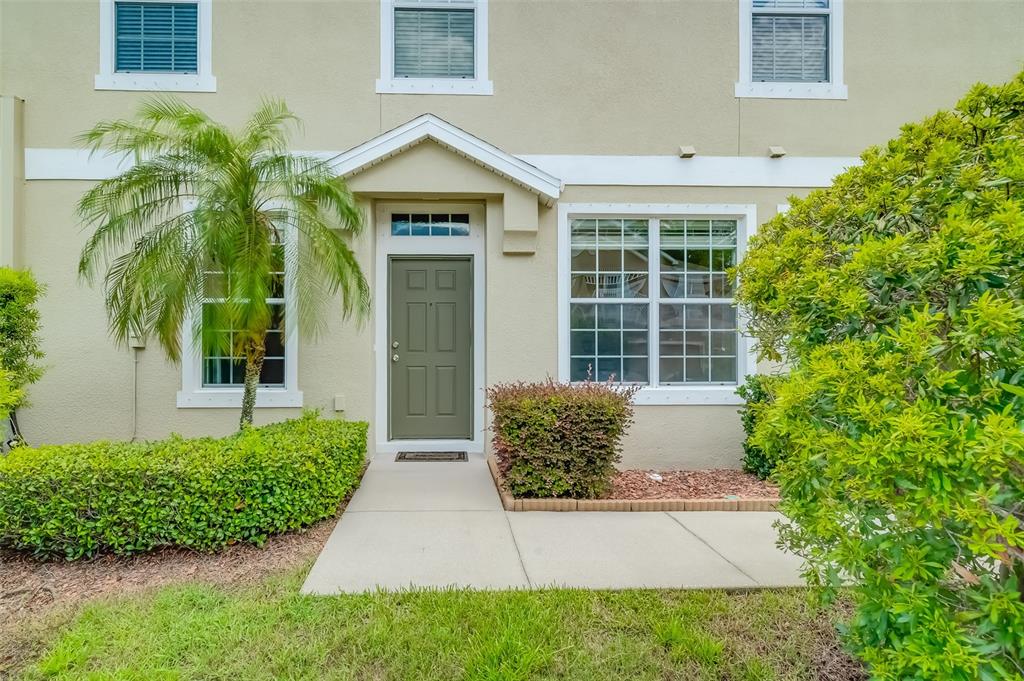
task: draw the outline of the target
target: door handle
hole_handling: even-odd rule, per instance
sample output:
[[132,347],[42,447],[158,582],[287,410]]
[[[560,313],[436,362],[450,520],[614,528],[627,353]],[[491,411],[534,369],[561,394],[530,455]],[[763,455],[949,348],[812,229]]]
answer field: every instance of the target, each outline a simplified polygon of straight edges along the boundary
[[392,362],[396,362],[399,360],[399,356],[396,352],[396,354],[393,354],[391,358]]

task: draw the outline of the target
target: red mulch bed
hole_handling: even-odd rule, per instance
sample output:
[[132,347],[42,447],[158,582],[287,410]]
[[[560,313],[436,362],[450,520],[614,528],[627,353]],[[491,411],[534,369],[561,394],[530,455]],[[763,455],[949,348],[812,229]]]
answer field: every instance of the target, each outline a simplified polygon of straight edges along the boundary
[[627,500],[672,499],[777,498],[779,494],[778,487],[743,471],[731,469],[718,469],[683,471],[654,471],[630,469],[618,472],[612,482],[612,490],[607,498]]

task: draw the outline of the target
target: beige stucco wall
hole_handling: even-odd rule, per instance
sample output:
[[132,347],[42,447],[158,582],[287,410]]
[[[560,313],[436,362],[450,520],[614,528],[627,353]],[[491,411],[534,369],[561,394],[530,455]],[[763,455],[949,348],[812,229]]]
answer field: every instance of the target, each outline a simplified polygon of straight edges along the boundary
[[[23,259],[50,290],[41,303],[47,372],[31,392],[33,405],[21,414],[26,435],[34,442],[60,442],[86,439],[131,437],[154,438],[173,432],[189,435],[229,433],[236,425],[237,409],[178,409],[174,400],[181,385],[181,368],[168,362],[155,342],[141,351],[115,347],[108,336],[100,291],[77,279],[77,257],[86,235],[75,225],[74,204],[89,183],[68,181],[35,181],[27,184]],[[537,204],[539,227],[536,252],[531,255],[507,255],[502,252],[503,194],[525,192],[487,170],[428,142],[350,179],[370,217],[376,200],[399,197],[411,188],[417,196],[486,203],[486,383],[557,376],[557,210]],[[637,408],[637,422],[627,440],[624,465],[643,467],[727,467],[739,465],[741,434],[735,406],[642,406]],[[361,326],[342,320],[337,307],[328,311],[326,332],[317,339],[302,338],[299,353],[299,384],[306,406],[332,413],[335,395],[343,395],[346,417],[375,421],[373,329],[372,317]],[[570,202],[757,203],[758,220],[769,219],[790,190],[754,188],[567,187],[562,199]],[[353,243],[368,280],[374,282],[375,224]],[[257,409],[257,421],[266,422],[297,415],[298,409]]]
[[[845,79],[850,95],[846,101],[736,99],[733,92],[738,73],[738,0],[567,1],[490,0],[489,57],[494,96],[377,95],[374,84],[379,75],[379,3],[375,0],[213,0],[213,69],[219,92],[187,96],[213,115],[233,123],[240,123],[264,93],[284,97],[307,123],[295,146],[308,149],[346,149],[428,110],[513,153],[672,154],[679,144],[692,144],[704,155],[763,155],[768,145],[781,145],[795,155],[852,155],[897,133],[899,124],[951,105],[975,80],[1002,81],[1021,68],[1024,51],[1024,4],[1017,0],[847,0],[845,11]],[[26,147],[68,147],[76,134],[100,119],[125,115],[138,101],[139,93],[94,91],[99,58],[99,0],[3,0],[0,42],[0,92],[26,99]]]
[[[1024,65],[1024,4],[1018,0],[847,0],[845,14],[846,101],[736,99],[733,90],[738,71],[738,1],[730,0],[634,2],[490,0],[489,56],[494,96],[378,95],[373,86],[379,75],[379,3],[375,0],[214,0],[214,93],[184,96],[229,124],[240,124],[264,94],[284,97],[306,123],[292,145],[298,149],[343,150],[428,111],[512,153],[671,155],[679,144],[693,144],[701,155],[763,156],[768,145],[783,145],[791,156],[847,156],[894,135],[900,124],[952,104],[973,81],[1003,81]],[[235,409],[179,409],[174,405],[182,374],[155,345],[136,351],[114,346],[108,337],[101,293],[77,280],[76,260],[85,236],[76,224],[73,205],[89,183],[78,181],[30,181],[23,187],[23,220],[15,228],[17,263],[31,268],[50,290],[41,303],[47,372],[30,393],[34,404],[21,415],[26,435],[34,442],[116,438],[228,433],[236,426]],[[458,198],[486,203],[487,383],[557,376],[557,208],[537,205],[533,196],[478,166],[426,144],[350,178],[369,214],[382,197]],[[97,120],[127,116],[146,93],[93,90],[99,52],[99,0],[0,0],[0,93],[24,98],[23,141],[27,148],[64,148]],[[628,438],[624,466],[737,466],[742,436],[734,406],[642,406]],[[336,394],[343,396],[346,417],[374,421],[373,319],[361,327],[341,319],[336,308],[328,316],[326,334],[299,343],[299,384],[306,406],[332,410]],[[561,202],[756,203],[759,223],[771,217],[790,193],[804,194],[805,188],[567,186]],[[505,254],[505,216],[514,201],[516,214],[536,205],[538,229],[534,254]],[[366,276],[374,281],[373,226],[354,243]],[[298,414],[296,409],[259,409],[256,420],[266,422]]]

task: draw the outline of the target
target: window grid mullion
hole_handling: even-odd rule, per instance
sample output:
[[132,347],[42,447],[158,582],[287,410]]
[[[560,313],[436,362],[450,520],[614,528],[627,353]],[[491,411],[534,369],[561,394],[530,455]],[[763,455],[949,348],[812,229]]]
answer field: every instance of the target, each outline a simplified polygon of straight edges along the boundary
[[660,218],[652,218],[649,222],[649,243],[650,247],[649,264],[650,275],[649,292],[649,319],[648,323],[649,339],[649,385],[654,386],[660,385],[660,300],[661,293],[660,284]]

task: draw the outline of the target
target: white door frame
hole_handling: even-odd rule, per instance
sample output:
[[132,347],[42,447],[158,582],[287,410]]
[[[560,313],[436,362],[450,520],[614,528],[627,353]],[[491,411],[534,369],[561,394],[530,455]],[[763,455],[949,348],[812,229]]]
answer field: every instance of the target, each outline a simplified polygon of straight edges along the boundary
[[[374,325],[376,453],[388,455],[403,451],[464,451],[481,454],[484,450],[485,361],[485,206],[481,204],[424,201],[420,202],[378,202],[375,214],[376,249],[375,268]],[[472,255],[473,283],[472,333],[473,337],[473,406],[471,439],[389,439],[389,397],[388,372],[391,350],[388,345],[389,291],[389,256],[453,256]],[[470,236],[392,236],[390,214],[395,213],[468,213],[470,217]]]

